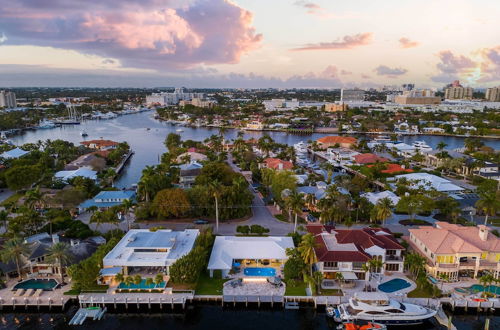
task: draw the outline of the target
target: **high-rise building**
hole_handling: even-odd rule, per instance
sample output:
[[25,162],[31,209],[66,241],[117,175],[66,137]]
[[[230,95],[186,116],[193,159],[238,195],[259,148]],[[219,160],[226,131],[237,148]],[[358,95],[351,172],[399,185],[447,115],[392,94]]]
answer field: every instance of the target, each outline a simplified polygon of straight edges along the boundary
[[485,99],[488,101],[493,102],[500,102],[500,86],[498,87],[488,88],[486,91]]
[[15,93],[7,91],[0,91],[0,108],[4,107],[7,108],[14,108],[17,106]]
[[341,92],[341,101],[344,102],[357,102],[364,101],[365,97],[365,93],[363,90],[357,89],[342,89]]
[[162,93],[154,93],[151,95],[146,96],[146,103],[149,105],[153,104],[157,104],[162,106],[171,105],[176,105],[182,100],[191,100],[196,98],[200,99],[204,99],[204,93],[197,93],[187,92],[182,88],[176,88],[174,92],[172,93],[160,92]]
[[473,95],[473,88],[469,87],[463,87],[458,80],[455,80],[452,84],[448,85],[445,89],[445,99],[472,99]]
[[435,93],[431,90],[426,89],[424,90],[413,90],[404,92],[403,95],[396,95],[394,102],[400,104],[441,104],[441,98],[435,96]]

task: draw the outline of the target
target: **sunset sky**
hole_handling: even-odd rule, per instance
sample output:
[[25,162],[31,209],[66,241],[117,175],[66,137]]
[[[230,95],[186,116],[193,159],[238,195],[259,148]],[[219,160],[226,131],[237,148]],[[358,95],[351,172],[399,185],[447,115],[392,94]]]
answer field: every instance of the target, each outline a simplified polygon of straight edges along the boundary
[[17,0],[3,2],[0,11],[0,86],[105,86],[142,87],[165,86],[208,87],[303,87],[336,88],[346,86],[370,87],[415,83],[420,87],[440,87],[458,78],[464,86],[481,87],[500,85],[500,4],[498,0],[398,0],[324,0],[306,1],[284,0],[187,0]]

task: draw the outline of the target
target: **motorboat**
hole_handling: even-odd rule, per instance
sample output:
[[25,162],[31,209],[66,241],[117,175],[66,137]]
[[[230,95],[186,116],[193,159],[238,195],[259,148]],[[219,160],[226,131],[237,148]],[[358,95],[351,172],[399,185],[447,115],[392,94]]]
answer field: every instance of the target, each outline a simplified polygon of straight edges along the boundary
[[413,147],[422,151],[429,151],[433,150],[432,147],[425,143],[427,142],[423,141],[415,141],[412,145]]
[[340,316],[338,321],[368,321],[392,325],[415,324],[420,324],[436,315],[437,311],[419,305],[406,303],[401,303],[388,297],[387,294],[380,292],[356,292],[354,296],[350,298],[348,303],[340,304],[337,309]]
[[87,137],[88,135],[89,134],[85,131],[83,129],[80,133],[81,136],[83,137]]
[[294,146],[293,146],[297,154],[307,154],[307,146],[303,141],[299,141],[301,142],[294,144]]
[[184,130],[180,128],[175,130],[177,131],[175,132],[183,132]]
[[387,328],[384,324],[373,322],[345,322],[343,323],[337,327],[337,329],[342,330],[386,330]]
[[39,122],[38,128],[43,129],[49,129],[57,127],[55,126],[57,125],[53,122],[49,120],[43,120]]

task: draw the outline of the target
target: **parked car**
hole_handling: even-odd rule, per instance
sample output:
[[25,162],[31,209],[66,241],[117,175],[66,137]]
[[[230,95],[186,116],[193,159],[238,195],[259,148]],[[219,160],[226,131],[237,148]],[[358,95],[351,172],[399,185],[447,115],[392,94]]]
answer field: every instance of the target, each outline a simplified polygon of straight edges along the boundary
[[202,225],[210,223],[207,220],[199,219],[195,220],[193,223],[198,225]]
[[310,222],[316,222],[317,220],[317,218],[311,214],[308,214],[307,216],[307,220]]

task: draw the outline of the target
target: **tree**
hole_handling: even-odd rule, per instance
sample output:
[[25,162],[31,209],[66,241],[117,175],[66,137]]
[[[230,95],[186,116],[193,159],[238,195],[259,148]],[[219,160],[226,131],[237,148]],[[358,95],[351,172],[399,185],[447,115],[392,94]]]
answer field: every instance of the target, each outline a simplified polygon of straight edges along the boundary
[[4,243],[3,248],[0,254],[2,261],[7,263],[13,261],[16,265],[18,275],[18,279],[20,280],[22,279],[21,272],[22,258],[28,256],[30,252],[29,246],[25,243],[23,239],[19,238],[12,238]]
[[392,215],[392,209],[394,206],[392,200],[387,197],[380,199],[377,203],[375,207],[376,208],[376,212],[377,220],[382,221],[382,225],[384,226],[385,224],[385,220],[391,217]]
[[290,209],[295,215],[294,228],[294,232],[296,232],[297,227],[298,215],[302,210],[304,206],[304,200],[302,194],[298,193],[295,189],[286,198],[287,204],[289,205]]
[[221,194],[220,193],[221,183],[217,180],[215,180],[210,183],[209,182],[210,191],[215,201],[216,224],[216,228],[215,233],[218,233],[219,229],[219,208],[218,204],[219,200]]
[[173,133],[171,133],[167,135],[167,136],[164,143],[168,150],[171,152],[181,145],[181,136],[177,134]]
[[121,273],[117,273],[119,274],[116,274],[114,278],[116,280],[114,281],[120,282],[120,283],[124,281],[124,275]]
[[145,285],[149,287],[150,286],[154,283],[154,282],[153,278],[146,278],[145,283]]
[[447,146],[448,145],[444,142],[442,141],[438,143],[436,147],[438,150],[443,151]]
[[98,230],[99,226],[107,222],[104,212],[100,211],[98,211],[93,214],[92,215],[90,219],[90,223],[95,223],[96,227],[96,230]]
[[137,285],[141,284],[142,280],[141,276],[138,274],[134,276],[133,278],[133,282],[136,286]]
[[70,251],[70,248],[68,244],[62,242],[58,242],[49,247],[47,251],[48,256],[46,261],[54,265],[58,265],[61,278],[61,283],[64,283],[64,266],[68,264],[72,259],[72,255]]
[[163,274],[159,273],[155,276],[154,281],[155,285],[158,286],[163,282],[164,278]]
[[187,195],[183,189],[177,188],[170,189],[165,189],[158,192],[155,197],[153,203],[154,212],[159,216],[167,218],[172,217],[181,217],[186,214],[189,210],[191,206]]
[[443,290],[443,286],[444,282],[448,282],[450,279],[449,275],[450,274],[446,273],[441,272],[438,277],[442,280],[441,283],[441,290]]
[[476,206],[485,213],[485,220],[484,224],[487,225],[489,216],[493,216],[497,213],[500,208],[500,191],[494,192],[487,192],[480,194],[480,199],[476,202]]
[[344,277],[342,273],[341,272],[337,272],[336,274],[335,272],[335,279],[338,281],[339,285],[340,287],[341,285],[341,284],[344,279]]
[[32,209],[34,209],[38,207],[41,207],[44,199],[43,200],[43,195],[40,191],[39,187],[38,185],[35,189],[29,190],[26,192],[25,197],[25,202],[28,207]]
[[15,166],[5,171],[5,180],[8,187],[12,190],[16,191],[30,186],[41,178],[42,174],[41,166],[36,165],[22,165],[18,166]]
[[134,278],[131,276],[127,276],[124,280],[125,285],[129,287],[134,283]]
[[321,284],[324,278],[323,273],[319,272],[320,271],[316,271],[312,274],[312,278],[316,286],[317,295],[318,294],[320,294]]
[[7,229],[7,224],[9,217],[9,212],[5,210],[1,210],[0,213],[0,221],[3,222],[4,228],[6,231]]
[[370,273],[371,272],[379,273],[383,267],[383,262],[381,259],[377,258],[374,258],[368,261],[368,265],[370,269]]
[[288,258],[283,268],[284,278],[287,282],[291,280],[297,280],[301,278],[305,269],[306,269],[306,265],[298,249],[294,248],[289,248],[285,251]]
[[130,230],[130,226],[129,215],[130,211],[135,204],[132,200],[128,199],[126,199],[122,202],[121,207],[123,211],[124,217],[127,222],[127,230]]
[[414,276],[416,278],[418,278],[420,273],[425,269],[426,262],[425,258],[420,255],[416,253],[410,253],[405,256],[404,265]]
[[310,269],[310,273],[312,277],[313,270],[313,266],[317,261],[317,257],[315,252],[315,248],[317,245],[315,239],[315,237],[310,233],[308,233],[303,236],[298,248],[298,250],[306,265],[309,265]]

